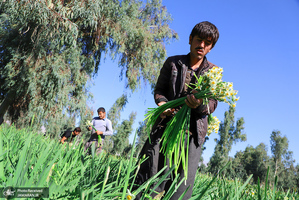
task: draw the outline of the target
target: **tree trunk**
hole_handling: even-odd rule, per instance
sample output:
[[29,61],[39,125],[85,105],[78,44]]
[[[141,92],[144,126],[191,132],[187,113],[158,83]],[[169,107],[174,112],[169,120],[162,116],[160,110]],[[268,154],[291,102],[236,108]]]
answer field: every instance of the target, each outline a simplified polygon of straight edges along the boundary
[[10,105],[12,104],[12,102],[15,92],[12,90],[10,90],[7,94],[5,98],[1,104],[0,107],[0,126],[3,123],[4,119],[5,118],[3,118]]

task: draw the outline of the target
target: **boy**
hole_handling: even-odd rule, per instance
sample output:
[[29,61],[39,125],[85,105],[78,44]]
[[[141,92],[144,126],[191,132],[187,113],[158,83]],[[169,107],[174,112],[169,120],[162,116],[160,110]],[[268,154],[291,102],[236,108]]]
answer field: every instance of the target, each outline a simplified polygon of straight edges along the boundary
[[69,130],[71,129],[66,130],[62,136],[61,135],[61,139],[60,141],[63,145],[64,143],[64,142],[70,138],[71,138],[70,142],[72,142],[73,138],[80,134],[81,130],[81,129],[80,127],[76,127],[74,130],[74,131]]
[[[202,104],[203,100],[195,98],[191,90],[187,85],[197,82],[194,73],[198,77],[216,65],[209,62],[206,57],[216,43],[219,37],[218,29],[211,23],[206,21],[196,24],[189,37],[190,51],[187,55],[172,56],[167,59],[161,69],[154,92],[154,100],[159,107],[169,101],[182,97],[187,96],[185,103],[191,108],[191,113],[189,133],[189,148],[188,171],[188,176],[186,182],[182,183],[171,198],[173,200],[178,200],[185,190],[188,190],[182,199],[187,200],[192,196],[192,190],[199,161],[201,154],[202,145],[205,139],[208,124],[207,117],[210,113],[213,113],[217,106],[217,101],[213,99],[209,99],[209,110],[207,105]],[[165,165],[165,157],[160,151],[161,146],[160,141],[167,124],[175,113],[175,109],[167,109],[160,115],[152,129],[151,134],[151,143],[147,139],[140,154],[141,158],[144,154],[149,158],[142,163],[138,172],[135,184],[140,185],[159,172]],[[160,193],[165,191],[165,195],[172,183],[172,179],[167,179],[157,187],[156,192]],[[184,177],[183,167],[179,166],[180,180]],[[141,194],[137,194],[137,199],[139,199]],[[157,194],[153,193],[153,197]],[[165,174],[166,170],[161,175]]]
[[[104,108],[102,107],[101,107],[97,110],[98,114],[98,117],[94,117],[92,121],[93,126],[94,126],[97,131],[96,131],[90,126],[87,128],[91,131],[92,131],[90,139],[88,141],[85,146],[84,151],[89,150],[93,142],[94,144],[95,142],[96,151],[98,155],[102,150],[102,146],[106,135],[110,135],[109,136],[113,134],[112,124],[110,120],[106,118],[106,113]],[[102,140],[102,144],[99,144],[98,137],[100,136]]]

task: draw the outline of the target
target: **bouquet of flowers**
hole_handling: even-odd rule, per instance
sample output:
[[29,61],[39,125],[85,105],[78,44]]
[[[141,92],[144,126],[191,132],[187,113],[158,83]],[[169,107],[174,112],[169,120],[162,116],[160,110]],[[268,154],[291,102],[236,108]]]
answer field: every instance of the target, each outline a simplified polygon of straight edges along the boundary
[[[95,131],[96,133],[97,131],[97,129],[93,126],[92,122],[88,121],[86,122],[86,126],[89,126],[87,127],[91,126]],[[98,147],[101,143],[102,145],[102,140],[100,135],[98,135]]]
[[[168,123],[161,139],[162,145],[161,150],[167,159],[168,157],[170,165],[175,164],[175,174],[177,174],[178,167],[181,163],[184,170],[186,179],[188,172],[188,160],[189,138],[189,131],[191,108],[186,105],[185,102],[186,97],[182,97],[175,100],[170,101],[156,108],[150,108],[146,115],[147,123],[147,131],[150,136],[151,127],[152,127],[160,115],[167,109],[171,109],[180,106],[180,110],[176,113]],[[215,99],[221,102],[227,103],[235,108],[236,102],[239,98],[236,97],[237,91],[233,89],[233,84],[230,82],[226,82],[222,81],[222,75],[223,69],[215,66],[199,77],[196,77],[197,80],[195,84],[190,84],[189,87],[198,91],[193,95],[198,99],[203,99],[203,104],[208,106],[209,99]],[[208,117],[208,129],[207,134],[209,135],[213,132],[218,133],[220,121],[215,116],[214,118],[211,113]],[[186,132],[188,136],[186,138]]]

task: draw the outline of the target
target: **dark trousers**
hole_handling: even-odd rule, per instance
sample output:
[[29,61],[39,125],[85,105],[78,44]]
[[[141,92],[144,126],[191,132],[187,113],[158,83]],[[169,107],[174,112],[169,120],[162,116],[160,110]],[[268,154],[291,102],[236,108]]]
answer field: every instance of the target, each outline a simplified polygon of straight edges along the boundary
[[95,151],[98,156],[102,151],[102,144],[99,144],[98,141],[89,141],[85,144],[84,151],[85,152],[88,154],[91,154],[92,143],[95,143]]
[[[158,125],[155,129],[151,135],[151,143],[147,140],[144,145],[142,151],[141,149],[140,158],[144,155],[149,158],[144,162],[142,163],[138,172],[135,183],[138,185],[140,185],[159,172],[165,165],[165,159],[164,155],[160,150],[161,146],[160,141],[165,128],[164,126],[160,126]],[[171,200],[177,200],[189,186],[188,190],[184,196],[183,200],[188,200],[192,195],[192,191],[197,170],[199,162],[201,155],[201,146],[203,145],[196,146],[194,142],[194,137],[190,134],[189,141],[189,145],[188,168],[188,176],[185,185],[185,181],[183,182],[171,198]],[[156,192],[161,193],[159,192],[165,191],[164,195],[166,194],[173,181],[170,176],[170,179],[163,182],[157,187]],[[180,174],[180,181],[184,176],[184,171],[180,165],[178,170],[178,174]],[[165,174],[169,168],[169,166],[161,175]],[[140,198],[142,194],[138,194],[136,199]],[[153,193],[152,198],[158,194]],[[166,165],[168,165],[168,158]]]

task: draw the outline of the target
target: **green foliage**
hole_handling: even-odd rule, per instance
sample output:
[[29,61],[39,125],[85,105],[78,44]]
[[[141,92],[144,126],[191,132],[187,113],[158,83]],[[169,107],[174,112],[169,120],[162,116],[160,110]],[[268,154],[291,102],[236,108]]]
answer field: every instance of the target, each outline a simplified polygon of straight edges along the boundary
[[295,174],[296,178],[295,176],[296,183],[295,183],[297,188],[299,188],[299,164],[297,164],[295,168]]
[[116,127],[118,126],[118,122],[120,119],[121,113],[126,105],[128,101],[127,99],[127,95],[123,94],[115,101],[115,102],[111,108],[110,107],[109,111],[107,115],[107,118],[111,120],[113,127],[117,128]]
[[[229,157],[228,156],[233,144],[239,141],[246,141],[246,134],[242,134],[242,130],[244,129],[244,123],[245,123],[243,118],[238,119],[236,123],[236,127],[234,124],[235,120],[234,118],[235,108],[231,106],[230,106],[228,111],[225,112],[225,116],[224,120],[225,121],[220,124],[220,128],[218,133],[219,135],[219,139],[215,142],[217,143],[215,149],[214,153],[210,160],[209,165],[209,172],[213,173],[217,173],[219,170],[223,168],[225,164],[229,161]],[[231,169],[226,170],[227,171]]]
[[[0,169],[3,172],[4,176],[2,176],[0,181],[1,187],[11,186],[16,187],[49,187],[50,191],[52,191],[51,196],[58,197],[65,191],[73,191],[80,182],[80,174],[84,174],[86,169],[85,166],[81,166],[80,161],[80,154],[82,151],[82,147],[78,146],[76,151],[71,147],[64,145],[60,145],[57,140],[51,140],[47,139],[41,135],[34,133],[32,133],[30,129],[17,130],[14,126],[8,127],[1,126],[0,129],[2,151],[0,153],[5,159],[1,160],[2,169]],[[66,196],[71,197],[71,193]]]
[[132,126],[134,122],[136,117],[136,113],[132,112],[130,115],[129,120],[124,120],[121,124],[121,125],[117,127],[117,134],[113,136],[113,144],[114,142],[113,152],[116,154],[124,156],[124,154],[129,154],[127,153],[131,150],[127,148],[131,145],[129,145],[129,136],[132,132],[133,130]]
[[[173,172],[174,166],[164,175],[160,176],[162,172],[166,167],[146,182],[133,190],[133,183],[140,164],[134,156],[136,135],[135,136],[129,161],[125,158],[112,156],[108,154],[102,153],[97,156],[93,146],[91,155],[87,156],[83,153],[83,145],[80,141],[78,145],[60,144],[57,140],[50,139],[36,133],[30,128],[17,130],[14,125],[9,127],[1,125],[0,128],[0,167],[0,187],[10,186],[15,187],[49,187],[50,195],[50,199],[103,199],[107,200],[118,199],[126,199],[127,194],[134,196],[143,191],[141,199],[153,199],[150,195],[158,182],[158,184],[165,180],[169,174]],[[191,199],[237,199],[241,200],[250,199],[299,199],[298,193],[292,192],[285,192],[276,186],[277,181],[271,186],[266,179],[264,187],[262,184],[254,185],[249,184],[251,176],[244,182],[237,179],[231,180],[222,177],[225,167],[215,176],[197,173]],[[156,199],[161,199],[166,200],[170,199],[178,186],[184,182],[183,178],[180,182],[176,176],[168,192],[164,194],[156,194]],[[231,164],[227,163],[226,168]]]
[[76,0],[72,1],[62,0],[43,0],[39,1],[29,0],[21,1],[8,0],[0,2],[0,68],[1,72],[0,81],[0,121],[6,112],[10,120],[19,127],[27,126],[34,115],[38,118],[33,122],[38,129],[44,124],[48,133],[57,136],[63,126],[67,123],[67,119],[71,118],[73,123],[78,116],[84,121],[90,115],[90,111],[85,104],[92,96],[89,91],[89,81],[98,71],[99,65],[103,55],[109,55],[114,59],[119,58],[119,65],[122,70],[120,77],[125,79],[130,90],[135,91],[139,86],[142,79],[150,84],[155,83],[159,69],[166,56],[165,44],[177,36],[168,26],[171,20],[170,16],[159,0],[143,1]]
[[140,122],[139,121],[139,126],[137,130],[137,136],[138,136],[136,144],[135,156],[138,156],[144,144],[148,137],[146,122],[147,124],[147,120],[144,121]]
[[[58,141],[47,138],[28,129],[19,130],[12,126],[0,126],[0,151],[1,158],[6,158],[0,160],[0,170],[2,173],[0,179],[0,187],[10,186],[15,187],[49,187],[50,195],[50,199],[123,199],[127,192],[127,186],[131,191],[134,172],[138,166],[136,160],[133,156],[133,150],[129,162],[127,159],[119,158],[105,154],[95,155],[95,146],[92,150],[92,155],[86,156],[83,152],[83,144],[80,142],[78,146],[66,144],[62,145]],[[139,192],[159,180],[157,177],[153,177],[148,183],[138,189]],[[149,193],[152,190],[147,189]]]
[[[271,148],[273,155],[272,157],[267,155],[267,146],[263,143],[260,144],[255,148],[251,146],[246,147],[245,151],[240,151],[235,154],[234,158],[228,158],[232,163],[226,168],[225,173],[225,177],[228,178],[233,179],[237,178],[244,181],[248,178],[247,177],[252,175],[253,178],[251,182],[257,184],[268,184],[280,188],[284,190],[297,191],[298,189],[298,166],[294,166],[295,161],[292,157],[293,152],[288,151],[288,142],[286,137],[282,137],[280,131],[273,131],[271,135]],[[213,172],[212,165],[215,161],[215,152],[213,160],[209,163],[208,170]],[[220,169],[217,165],[215,169]]]
[[[271,148],[273,156],[269,157],[267,154],[267,148],[265,144],[261,143],[255,148],[251,146],[246,147],[245,151],[240,151],[235,154],[234,158],[229,158],[228,154],[229,154],[233,143],[246,140],[246,135],[242,133],[244,121],[243,118],[239,119],[236,124],[236,128],[234,125],[234,116],[235,108],[230,107],[229,111],[225,113],[225,118],[223,123],[221,123],[219,132],[220,138],[217,142],[214,153],[208,164],[208,171],[212,173],[216,173],[223,167],[226,162],[231,161],[231,165],[224,170],[225,177],[235,179],[233,178],[238,178],[244,181],[246,180],[248,176],[252,175],[253,179],[252,180],[253,183],[263,183],[267,182],[270,184],[276,184],[276,186],[287,190],[295,191],[298,186],[296,180],[296,175],[298,172],[294,165],[295,162],[292,157],[293,152],[288,151],[288,141],[286,137],[282,137],[280,131],[273,131],[270,138]],[[271,166],[268,172],[269,175],[267,177],[267,167]],[[274,180],[276,176],[278,180]]]
[[[222,174],[219,174],[213,178],[210,174],[204,174],[198,173],[196,176],[195,183],[191,200],[199,198],[201,192],[206,189],[205,195],[201,199],[228,199],[251,200],[272,200],[299,199],[298,192],[294,191],[293,192],[289,191],[285,192],[277,186],[277,176],[274,183],[270,184],[268,180],[269,176],[270,169],[268,167],[265,181],[262,185],[258,179],[258,184],[250,184],[252,175],[248,177],[243,181],[237,178],[233,179],[229,179],[224,177],[220,178]],[[230,163],[227,163],[226,168],[229,167]],[[224,171],[225,167],[221,170]],[[206,186],[209,185],[209,187]]]
[[283,156],[285,156],[287,154],[288,146],[288,141],[286,137],[282,137],[280,131],[273,131],[270,137],[271,151],[272,152],[275,165],[275,175],[278,173],[280,166],[278,165],[282,164]]
[[271,151],[273,155],[273,162],[274,176],[277,176],[276,175],[281,178],[278,178],[277,185],[286,189],[291,189],[296,187],[296,177],[295,172],[294,174],[295,169],[294,165],[295,161],[292,157],[293,152],[288,150],[288,140],[286,136],[282,136],[281,132],[279,131],[273,131],[270,137]]
[[254,183],[257,183],[258,179],[262,182],[266,182],[265,181],[267,170],[267,166],[269,166],[269,162],[270,158],[267,154],[267,150],[265,144],[261,143],[255,148],[251,146],[246,147],[245,152],[241,151],[237,152],[233,160],[233,165],[234,171],[236,176],[244,180],[248,175],[252,174]]

